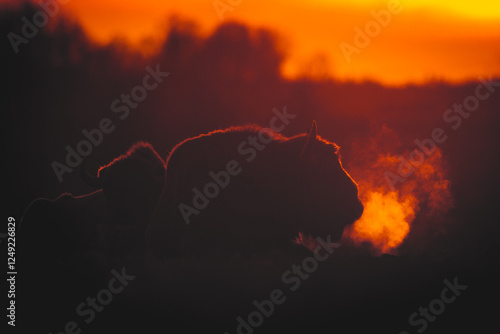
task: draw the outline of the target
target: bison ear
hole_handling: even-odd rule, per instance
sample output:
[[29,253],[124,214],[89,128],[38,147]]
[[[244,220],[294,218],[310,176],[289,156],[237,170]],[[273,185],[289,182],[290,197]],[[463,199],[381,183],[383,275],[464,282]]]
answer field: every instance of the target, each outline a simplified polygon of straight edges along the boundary
[[311,155],[313,147],[314,147],[316,142],[317,142],[317,125],[316,121],[313,121],[311,126],[307,132],[306,137],[307,135],[306,141],[300,153],[300,157],[301,159],[305,159],[309,157]]

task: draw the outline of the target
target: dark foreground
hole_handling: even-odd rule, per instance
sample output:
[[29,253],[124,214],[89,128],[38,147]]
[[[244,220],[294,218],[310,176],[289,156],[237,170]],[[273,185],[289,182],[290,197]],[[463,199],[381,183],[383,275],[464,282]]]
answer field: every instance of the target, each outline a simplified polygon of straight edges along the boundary
[[[275,252],[244,259],[236,256],[212,255],[201,258],[173,259],[162,263],[154,261],[146,252],[137,250],[122,258],[105,259],[98,266],[89,259],[71,264],[51,259],[20,258],[17,295],[16,329],[26,332],[50,333],[246,333],[485,333],[490,327],[495,329],[498,313],[498,289],[499,259],[498,252],[491,250],[471,251],[466,248],[453,254],[373,257],[343,246],[329,254],[324,262],[305,260],[310,254],[289,256]],[[304,263],[310,272],[287,272],[295,264],[300,265]],[[244,325],[237,321],[239,316],[246,321]],[[278,304],[264,301],[272,299]]]

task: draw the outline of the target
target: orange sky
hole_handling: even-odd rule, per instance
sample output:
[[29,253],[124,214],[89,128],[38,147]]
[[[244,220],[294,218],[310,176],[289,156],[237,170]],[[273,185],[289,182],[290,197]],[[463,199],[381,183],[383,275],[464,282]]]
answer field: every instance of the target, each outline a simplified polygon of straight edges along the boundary
[[[252,25],[272,28],[287,40],[291,53],[282,71],[289,77],[295,77],[311,68],[319,68],[319,74],[326,72],[340,80],[355,80],[372,79],[390,85],[412,82],[422,82],[429,79],[442,79],[455,82],[474,79],[478,76],[500,75],[500,0],[485,0],[440,2],[429,0],[400,0],[401,13],[391,15],[391,22],[372,37],[368,46],[358,49],[359,53],[353,53],[348,63],[341,50],[340,43],[347,43],[354,46],[355,26],[363,29],[373,18],[369,11],[387,10],[388,1],[362,0],[220,0],[226,3],[238,4],[224,14],[225,21],[236,20]],[[167,18],[173,13],[198,21],[203,33],[209,33],[221,22],[213,4],[214,0],[71,0],[64,7],[75,15],[90,35],[99,41],[106,42],[117,35],[136,43],[146,36],[158,36],[158,31],[166,27]],[[325,64],[324,69],[317,64]]]

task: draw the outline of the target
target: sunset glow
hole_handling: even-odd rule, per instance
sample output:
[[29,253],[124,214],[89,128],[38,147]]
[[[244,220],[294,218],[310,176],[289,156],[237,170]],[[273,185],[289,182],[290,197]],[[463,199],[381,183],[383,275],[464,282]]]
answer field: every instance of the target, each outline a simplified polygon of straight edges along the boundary
[[[282,69],[287,77],[293,78],[303,75],[318,77],[334,77],[341,80],[373,80],[392,85],[410,82],[420,83],[432,79],[439,79],[454,82],[476,79],[478,75],[500,74],[500,4],[496,1],[465,1],[443,2],[401,0],[401,12],[392,16],[389,24],[381,30],[359,54],[352,54],[351,63],[347,62],[339,47],[341,43],[354,44],[355,27],[363,29],[368,22],[374,20],[371,11],[379,12],[388,8],[388,2],[371,0],[341,1],[316,0],[268,1],[244,1],[223,13],[224,22],[235,20],[257,27],[267,27],[277,32],[285,41],[288,57]],[[87,32],[97,41],[105,43],[117,37],[127,40],[136,46],[145,38],[160,41],[168,26],[168,18],[173,15],[194,21],[199,25],[201,33],[208,34],[221,22],[212,1],[198,0],[182,1],[178,0],[166,1],[157,0],[133,1],[71,1],[65,6],[84,26]]]

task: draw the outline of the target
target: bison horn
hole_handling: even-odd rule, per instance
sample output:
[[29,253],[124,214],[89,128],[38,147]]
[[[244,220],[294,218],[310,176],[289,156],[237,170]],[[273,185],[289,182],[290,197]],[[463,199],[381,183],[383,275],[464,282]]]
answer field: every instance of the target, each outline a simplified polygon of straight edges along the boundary
[[102,188],[102,184],[101,180],[97,177],[90,174],[85,167],[86,163],[82,163],[82,164],[80,168],[80,175],[83,181],[88,185],[97,189],[101,189]]
[[316,121],[313,120],[312,124],[308,131],[307,132],[307,137],[306,142],[304,146],[301,151],[300,156],[302,158],[304,158],[310,155],[317,139],[317,125]]

